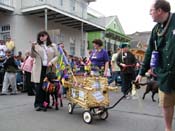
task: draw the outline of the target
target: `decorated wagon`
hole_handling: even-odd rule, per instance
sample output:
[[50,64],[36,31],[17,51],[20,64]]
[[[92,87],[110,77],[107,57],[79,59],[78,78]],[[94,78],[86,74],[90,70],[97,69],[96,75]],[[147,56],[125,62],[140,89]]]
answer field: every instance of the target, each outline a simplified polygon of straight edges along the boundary
[[64,86],[68,88],[67,95],[68,101],[69,99],[68,107],[68,111],[71,115],[72,114],[75,106],[77,105],[83,108],[84,110],[83,115],[83,119],[85,123],[91,123],[93,119],[93,116],[97,116],[101,119],[104,120],[108,118],[108,110],[105,109],[109,106],[110,101],[109,100],[109,90],[116,91],[117,91],[117,88],[113,87],[109,87],[107,82],[107,78],[106,77],[96,76],[74,76],[74,75],[66,81],[64,82]]

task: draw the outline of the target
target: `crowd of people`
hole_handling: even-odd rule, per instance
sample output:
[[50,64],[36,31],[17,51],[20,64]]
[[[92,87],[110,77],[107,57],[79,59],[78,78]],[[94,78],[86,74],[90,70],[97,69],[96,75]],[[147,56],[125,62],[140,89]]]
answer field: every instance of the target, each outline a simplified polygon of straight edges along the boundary
[[[20,67],[21,62],[23,62],[22,54],[23,53],[19,51],[17,55],[14,55],[15,44],[13,40],[9,37],[8,37],[6,42],[2,41],[0,41],[0,65],[1,75],[2,95],[8,94],[7,93],[10,88],[12,90],[11,93],[12,94],[16,94],[17,90],[17,85],[21,85],[23,81],[21,75],[20,71],[19,73],[18,71]],[[17,76],[16,74],[17,72]]]
[[[1,95],[5,95],[9,94],[9,89],[11,89],[11,94],[17,94],[17,86],[23,86],[22,91],[27,92],[29,96],[35,95],[34,107],[38,110],[44,109],[42,104],[45,100],[45,93],[42,88],[44,78],[48,72],[56,72],[56,68],[59,64],[58,60],[60,56],[59,47],[63,50],[64,55],[69,62],[69,65],[74,74],[81,75],[101,75],[107,77],[109,86],[114,80],[116,86],[121,83],[122,80],[126,85],[122,84],[122,92],[127,95],[126,91],[131,85],[131,81],[134,80],[134,76],[128,80],[124,79],[123,74],[129,73],[126,70],[133,68],[131,74],[134,72],[136,60],[133,54],[133,60],[134,61],[128,62],[131,58],[126,56],[128,54],[132,54],[128,49],[127,44],[122,44],[116,49],[116,53],[114,53],[107,51],[103,48],[103,42],[99,39],[95,39],[93,42],[94,50],[89,51],[89,57],[78,57],[70,55],[67,52],[64,48],[63,42],[57,45],[52,42],[49,35],[46,31],[40,31],[37,36],[37,41],[32,43],[31,50],[27,50],[24,57],[22,56],[22,52],[19,51],[16,57],[14,54],[15,45],[13,41],[8,39],[6,43],[11,43],[10,46],[6,44],[1,44],[1,58],[3,58],[1,62],[1,69],[3,69],[5,74],[4,75],[2,86],[2,90]],[[66,76],[66,70],[59,70],[61,77]],[[123,67],[124,64],[132,64],[134,67]],[[62,87],[64,97],[66,97],[66,88]],[[118,82],[118,78],[122,79]],[[123,58],[118,60],[119,57]],[[128,87],[125,86],[129,83]],[[123,68],[126,68],[125,72]],[[127,74],[128,79],[129,74]]]

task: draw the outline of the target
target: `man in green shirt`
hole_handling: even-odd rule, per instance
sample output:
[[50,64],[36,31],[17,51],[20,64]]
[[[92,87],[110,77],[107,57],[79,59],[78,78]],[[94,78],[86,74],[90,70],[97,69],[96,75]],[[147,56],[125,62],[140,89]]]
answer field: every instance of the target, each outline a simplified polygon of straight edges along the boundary
[[150,10],[150,14],[152,17],[153,21],[157,23],[154,28],[153,27],[149,43],[147,50],[145,54],[145,58],[144,60],[138,76],[136,77],[136,81],[141,81],[141,78],[150,67],[151,56],[152,52],[156,50],[159,54],[157,67],[154,68],[155,73],[157,74],[157,78],[159,86],[159,101],[161,106],[162,106],[165,123],[165,131],[172,131],[172,124],[174,111],[175,99],[175,14],[170,12],[170,3],[165,0],[156,0],[152,5]]

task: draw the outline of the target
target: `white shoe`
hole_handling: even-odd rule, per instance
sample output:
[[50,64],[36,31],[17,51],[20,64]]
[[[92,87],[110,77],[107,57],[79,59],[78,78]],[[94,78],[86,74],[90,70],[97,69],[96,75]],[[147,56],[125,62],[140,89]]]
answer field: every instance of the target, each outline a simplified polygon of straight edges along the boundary
[[131,99],[131,97],[132,96],[128,95],[126,97],[127,100]]

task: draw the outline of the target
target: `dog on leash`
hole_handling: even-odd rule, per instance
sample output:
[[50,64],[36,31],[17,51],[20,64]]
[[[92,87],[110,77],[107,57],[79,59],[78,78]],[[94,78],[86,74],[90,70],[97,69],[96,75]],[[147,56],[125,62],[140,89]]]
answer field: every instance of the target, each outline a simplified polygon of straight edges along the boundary
[[158,94],[158,84],[156,80],[155,80],[157,76],[155,76],[157,75],[153,73],[152,70],[149,70],[146,74],[147,80],[145,93],[143,95],[142,99],[144,99],[146,94],[150,92],[151,90],[152,94],[152,101],[155,102],[156,100],[155,101],[154,96],[157,92]]
[[56,111],[57,110],[59,109],[58,107],[59,103],[58,102],[58,97],[60,101],[60,105],[61,107],[63,106],[60,90],[60,85],[59,81],[56,80],[56,76],[55,74],[51,72],[51,73],[46,74],[46,76],[43,83],[43,87],[42,87],[46,94],[46,100],[43,104],[45,108],[49,108],[50,106],[49,107],[50,100],[50,96],[52,96],[52,106],[56,105],[55,106]]
[[146,83],[146,89],[144,94],[143,95],[142,99],[144,100],[147,93],[148,94],[151,90],[152,94],[152,101],[155,102],[157,101],[154,99],[154,96],[157,92],[158,94],[158,85],[157,81],[153,80],[150,80],[150,81]]
[[146,84],[146,88],[144,93],[142,97],[143,101],[145,98],[146,94],[149,94],[147,93],[152,92],[152,96],[150,97],[152,97],[152,101],[155,102],[157,101],[154,99],[155,94],[158,93],[158,85],[157,81],[149,77],[147,77],[147,82],[145,83],[141,83],[133,82],[133,84],[135,84],[136,89],[140,89],[141,87],[139,86],[145,86]]

